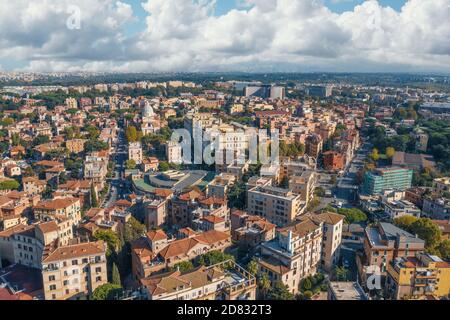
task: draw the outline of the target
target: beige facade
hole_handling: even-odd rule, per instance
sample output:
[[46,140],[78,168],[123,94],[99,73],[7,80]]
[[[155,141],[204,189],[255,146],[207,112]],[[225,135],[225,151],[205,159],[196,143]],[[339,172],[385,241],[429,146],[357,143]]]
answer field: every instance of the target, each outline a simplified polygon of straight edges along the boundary
[[310,275],[314,275],[317,271],[321,260],[322,238],[322,233],[323,223],[315,219],[308,217],[304,217],[298,221],[285,228],[277,230],[277,239],[261,244],[261,255],[257,260],[260,273],[266,273],[273,283],[280,281],[288,287],[288,290],[294,294],[298,293],[301,280]]
[[106,243],[99,241],[100,242],[86,243],[60,247],[42,258],[42,268],[43,286],[46,300],[55,300],[78,299],[92,294],[97,287],[107,283]]
[[80,153],[84,151],[84,147],[86,142],[86,140],[82,139],[72,139],[74,140],[70,140],[66,141],[66,147],[70,153]]
[[302,207],[301,196],[292,192],[289,190],[268,186],[264,187],[256,187],[247,191],[248,199],[247,206],[249,214],[260,216],[279,226],[283,226],[292,222],[301,212]]
[[344,216],[338,214],[332,213],[323,213],[312,217],[324,222],[323,223],[323,240],[322,253],[321,264],[323,269],[328,272],[331,272],[336,265],[338,264],[340,256],[340,252],[342,240],[342,236]]
[[255,300],[256,296],[256,280],[254,276],[232,261],[228,261],[208,268],[203,266],[185,273],[181,273],[178,271],[150,277],[141,280],[141,282],[146,289],[149,300]]
[[128,147],[128,152],[129,160],[134,160],[136,164],[140,165],[143,161],[143,153],[142,146],[140,142],[136,142],[134,143],[130,143]]
[[50,221],[55,219],[59,216],[63,216],[71,221],[72,225],[77,225],[81,220],[81,211],[80,200],[77,198],[64,198],[62,199],[55,199],[38,203],[33,209],[35,218],[42,221]]
[[314,171],[310,170],[306,170],[299,175],[292,176],[289,182],[289,188],[295,193],[300,195],[302,200],[307,204],[314,197],[314,193],[316,186],[318,180],[317,175]]

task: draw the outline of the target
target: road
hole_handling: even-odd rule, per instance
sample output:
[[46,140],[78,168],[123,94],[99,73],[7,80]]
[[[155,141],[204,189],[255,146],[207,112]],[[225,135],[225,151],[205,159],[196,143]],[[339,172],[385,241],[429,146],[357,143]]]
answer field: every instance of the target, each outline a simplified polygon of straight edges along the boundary
[[358,171],[364,167],[364,161],[367,157],[371,149],[371,145],[368,143],[364,143],[361,147],[356,153],[355,157],[346,169],[342,177],[341,176],[338,180],[335,194],[339,201],[343,202],[345,205],[348,201],[349,203],[357,201],[358,187],[355,183]]
[[113,146],[114,150],[112,156],[112,157],[116,164],[113,178],[107,179],[111,186],[109,192],[105,198],[105,200],[102,205],[103,208],[107,208],[113,206],[115,202],[119,199],[125,198],[127,191],[124,185],[123,176],[125,169],[125,163],[128,158],[127,146],[127,142],[124,133],[123,129],[119,129],[117,143]]

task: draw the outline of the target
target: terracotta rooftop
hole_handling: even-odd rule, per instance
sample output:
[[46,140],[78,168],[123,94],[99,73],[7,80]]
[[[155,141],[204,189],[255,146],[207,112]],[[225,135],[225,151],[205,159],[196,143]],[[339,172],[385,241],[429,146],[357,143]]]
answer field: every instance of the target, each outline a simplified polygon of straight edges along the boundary
[[97,242],[92,242],[66,246],[57,248],[56,250],[50,253],[47,257],[43,258],[43,262],[47,263],[52,262],[63,260],[94,255],[102,255],[106,253],[106,245],[102,240]]
[[33,209],[50,210],[64,209],[74,204],[80,200],[77,198],[64,198],[62,199],[55,199],[38,203]]
[[163,230],[159,230],[153,231],[154,230],[147,232],[147,237],[152,241],[157,241],[164,240],[168,238],[166,234]]

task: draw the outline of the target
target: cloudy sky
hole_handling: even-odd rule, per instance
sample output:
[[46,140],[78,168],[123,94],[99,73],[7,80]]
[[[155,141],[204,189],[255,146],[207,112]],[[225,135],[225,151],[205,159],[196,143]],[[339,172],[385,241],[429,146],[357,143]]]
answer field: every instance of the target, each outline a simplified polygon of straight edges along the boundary
[[218,0],[0,0],[0,70],[53,71],[108,71],[131,72],[190,71],[298,71],[302,72],[319,71],[381,72],[390,71],[413,72],[450,72],[450,0]]

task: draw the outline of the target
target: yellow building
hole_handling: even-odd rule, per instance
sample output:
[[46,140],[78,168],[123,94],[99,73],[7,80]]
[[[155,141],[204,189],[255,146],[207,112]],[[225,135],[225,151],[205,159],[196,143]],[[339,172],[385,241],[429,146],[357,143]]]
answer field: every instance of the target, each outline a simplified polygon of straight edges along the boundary
[[423,253],[419,253],[413,258],[404,257],[395,259],[389,264],[387,269],[386,290],[386,297],[395,300],[406,299],[422,299],[430,297],[434,297],[441,298],[450,295],[450,264],[443,261],[438,257]]

